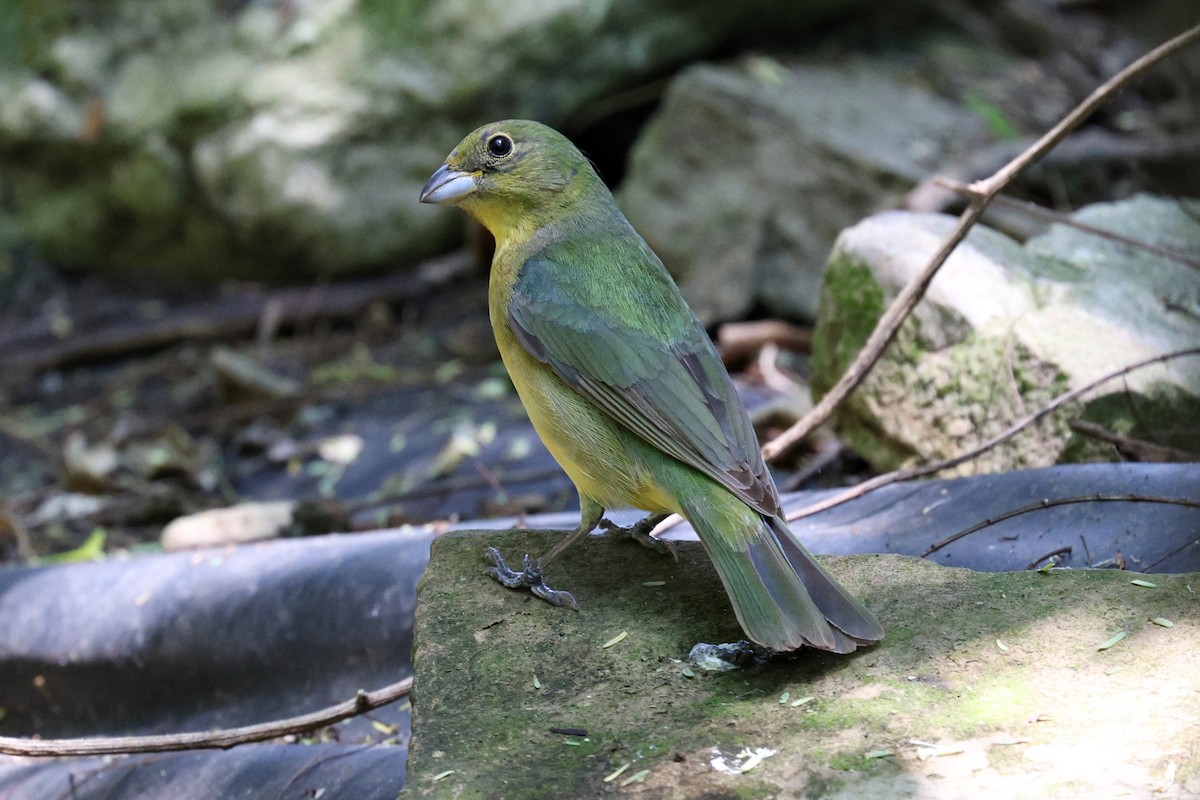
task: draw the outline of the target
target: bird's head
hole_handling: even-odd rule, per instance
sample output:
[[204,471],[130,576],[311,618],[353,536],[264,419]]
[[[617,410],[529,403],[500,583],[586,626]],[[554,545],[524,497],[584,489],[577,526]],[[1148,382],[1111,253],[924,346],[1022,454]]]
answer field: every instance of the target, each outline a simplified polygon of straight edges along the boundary
[[547,222],[564,212],[582,198],[598,190],[608,194],[588,161],[566,137],[541,123],[524,120],[506,120],[485,125],[468,134],[451,152],[443,164],[428,180],[420,196],[421,203],[452,204],[461,207],[486,227],[500,240],[520,229],[527,231]]

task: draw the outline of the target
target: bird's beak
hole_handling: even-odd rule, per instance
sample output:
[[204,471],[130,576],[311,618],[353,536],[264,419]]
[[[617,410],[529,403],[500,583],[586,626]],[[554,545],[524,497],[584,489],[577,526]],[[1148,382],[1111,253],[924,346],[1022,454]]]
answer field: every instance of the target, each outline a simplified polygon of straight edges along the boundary
[[420,203],[439,204],[456,202],[477,189],[476,179],[470,174],[452,169],[448,164],[444,164],[429,178],[422,191],[420,197]]

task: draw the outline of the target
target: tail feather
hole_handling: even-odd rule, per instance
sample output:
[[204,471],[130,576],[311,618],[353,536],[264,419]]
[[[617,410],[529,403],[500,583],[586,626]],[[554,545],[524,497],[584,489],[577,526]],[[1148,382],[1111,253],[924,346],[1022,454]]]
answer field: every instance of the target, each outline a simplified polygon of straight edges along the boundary
[[[879,641],[885,632],[871,613],[834,578],[796,538],[782,518],[765,516],[736,500],[740,507],[734,514],[710,508],[688,515],[715,565],[743,628],[753,641],[777,651],[794,650],[804,646],[840,653],[853,652],[857,647]],[[735,530],[727,530],[732,522]]]
[[824,568],[798,539],[784,520],[777,516],[765,520],[774,537],[782,547],[784,554],[810,595],[829,623],[848,636],[865,645],[881,640],[885,634],[883,628],[870,611]]

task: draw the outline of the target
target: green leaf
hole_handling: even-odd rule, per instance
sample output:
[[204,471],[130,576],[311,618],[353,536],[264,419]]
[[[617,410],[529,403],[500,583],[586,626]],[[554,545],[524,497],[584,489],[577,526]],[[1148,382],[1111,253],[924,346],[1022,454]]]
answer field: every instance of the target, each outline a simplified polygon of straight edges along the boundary
[[602,649],[607,649],[612,647],[626,639],[628,635],[627,631],[623,631],[602,645]]
[[105,528],[97,527],[91,533],[85,541],[75,549],[39,558],[37,562],[43,564],[63,564],[99,560],[104,557],[104,548],[107,534]]

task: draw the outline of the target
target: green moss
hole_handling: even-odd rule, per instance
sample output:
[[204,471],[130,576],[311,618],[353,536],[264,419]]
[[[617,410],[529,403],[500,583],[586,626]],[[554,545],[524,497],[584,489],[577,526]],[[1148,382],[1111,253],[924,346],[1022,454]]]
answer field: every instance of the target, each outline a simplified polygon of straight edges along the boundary
[[[952,346],[938,351],[926,349],[917,320],[910,319],[862,386],[843,407],[839,431],[848,443],[880,469],[892,469],[963,453],[996,434],[1067,389],[1067,378],[1055,365],[1042,362],[1012,337],[970,331]],[[1068,410],[1039,422],[1035,430],[1025,431],[971,464],[971,469],[991,470],[1053,463],[1069,435]]]
[[[883,432],[878,426],[871,424],[868,420],[858,419],[854,423],[838,427],[838,434],[846,445],[878,469],[894,469],[908,462],[918,455],[917,451]],[[852,409],[852,399],[843,409],[841,420],[845,418],[845,414]]]
[[830,263],[822,286],[818,317],[813,335],[813,349],[811,361],[813,394],[815,398],[824,395],[836,382],[870,335],[883,312],[885,306],[883,290],[875,281],[868,266],[840,258]]
[[735,796],[740,800],[776,800],[778,793],[774,787],[769,787],[758,784],[753,785],[738,785],[734,787]]
[[35,69],[44,69],[49,63],[49,48],[54,39],[69,28],[79,4],[64,0],[20,0],[16,2],[8,1],[0,12],[0,22],[8,36],[13,36],[13,49],[5,48],[7,55],[3,60],[19,62]]
[[167,153],[155,156],[143,150],[111,166],[110,190],[113,201],[119,207],[136,214],[158,217],[175,216],[182,202],[182,181],[181,170],[171,162]]
[[[830,732],[849,729],[857,729],[871,735],[885,735],[886,727],[896,714],[922,715],[946,700],[946,693],[943,688],[914,681],[896,681],[888,680],[873,684],[881,687],[881,692],[877,697],[866,698],[855,696],[844,698],[833,698],[819,701],[799,718],[801,726],[809,730]],[[862,754],[855,750],[848,753],[859,759]]]
[[[974,331],[951,310],[923,307],[921,318],[930,328],[925,333],[915,317],[909,319],[863,383],[839,409],[836,421],[840,436],[881,471],[952,457],[970,451],[1091,376],[1068,355],[1088,342],[1076,340],[1072,314],[1060,311],[1064,283],[1081,283],[1069,293],[1096,294],[1094,270],[1047,256],[1034,256],[994,232],[980,230],[971,235],[976,248],[1029,279],[1028,289],[1036,296],[1032,334],[1021,321],[1009,327],[997,319]],[[1166,378],[1146,389],[1153,376],[1143,372],[1125,386],[1115,382],[1037,422],[982,456],[956,469],[956,475],[1074,462],[1120,458],[1111,445],[1073,433],[1068,421],[1079,416],[1110,431],[1194,455],[1200,454],[1200,432],[1194,424],[1196,401]],[[823,286],[821,314],[814,335],[813,394],[825,394],[861,348],[881,313],[883,292],[854,253],[836,253]],[[1133,301],[1110,312],[1127,329],[1146,327],[1136,318],[1142,305]],[[1144,337],[1158,336],[1156,327],[1148,322]],[[1066,338],[1061,347],[1048,344],[1057,338]],[[1067,303],[1088,299],[1081,294]],[[1059,246],[1058,252],[1079,251]],[[1070,326],[1055,334],[1055,326]],[[1174,381],[1186,379],[1177,371]]]
[[420,19],[431,4],[430,0],[358,0],[358,11],[365,23],[364,27],[373,35],[379,37],[391,45],[408,45],[420,41]]
[[22,29],[21,18],[18,4],[11,2],[0,3],[0,68],[17,66],[20,62],[20,58],[22,39]]
[[831,769],[843,771],[857,771],[863,766],[864,762],[862,756],[850,753],[842,753],[828,761],[828,765]]
[[929,717],[933,725],[955,737],[961,738],[1001,729],[1021,720],[1033,717],[1044,697],[1032,691],[1029,671],[1016,669],[972,685],[959,695],[956,703],[939,709]]
[[[1126,733],[1130,714],[1165,747],[1200,748],[1200,734],[1187,724],[1200,710],[1187,667],[1198,643],[1186,609],[1200,609],[1200,600],[1186,588],[1196,576],[1156,576],[1154,591],[1130,586],[1128,575],[1114,572],[1013,573],[982,575],[899,557],[837,559],[831,568],[879,614],[889,634],[882,644],[848,657],[805,651],[750,670],[684,677],[679,662],[696,641],[732,641],[740,634],[713,568],[697,543],[680,545],[678,562],[608,537],[589,541],[554,562],[554,583],[573,590],[583,606],[579,613],[553,608],[496,586],[483,575],[482,548],[492,543],[510,554],[543,551],[560,533],[451,533],[435,541],[431,563],[421,584],[414,641],[414,733],[409,770],[410,794],[435,797],[587,797],[618,790],[602,778],[623,764],[650,771],[639,791],[662,798],[719,797],[828,796],[866,779],[885,786],[870,796],[906,796],[920,775],[865,756],[871,749],[911,754],[911,741],[963,740],[984,748],[988,734],[1022,735],[1044,745]],[[732,757],[743,747],[778,750],[753,771],[731,779],[707,768],[714,747]],[[586,728],[588,741],[573,746],[548,730],[554,726]],[[1117,628],[1129,631],[1127,642],[1103,654],[1095,648]],[[1048,701],[1042,689],[1058,690],[1066,679],[1076,690],[1070,703]],[[1143,623],[1167,609],[1181,623],[1168,630]],[[988,752],[992,763],[1021,756],[1018,748],[998,746]],[[798,709],[778,702],[783,692],[817,699]],[[1053,777],[1054,764],[1026,761],[1019,768]],[[1030,716],[1050,709],[1054,724],[1030,727]],[[600,646],[624,629],[628,638],[607,650]],[[433,785],[431,777],[449,768],[456,774]],[[667,586],[645,588],[643,581],[667,580]],[[1111,668],[1121,669],[1119,684],[1107,677]],[[1146,706],[1143,693],[1153,690],[1157,702]]]

